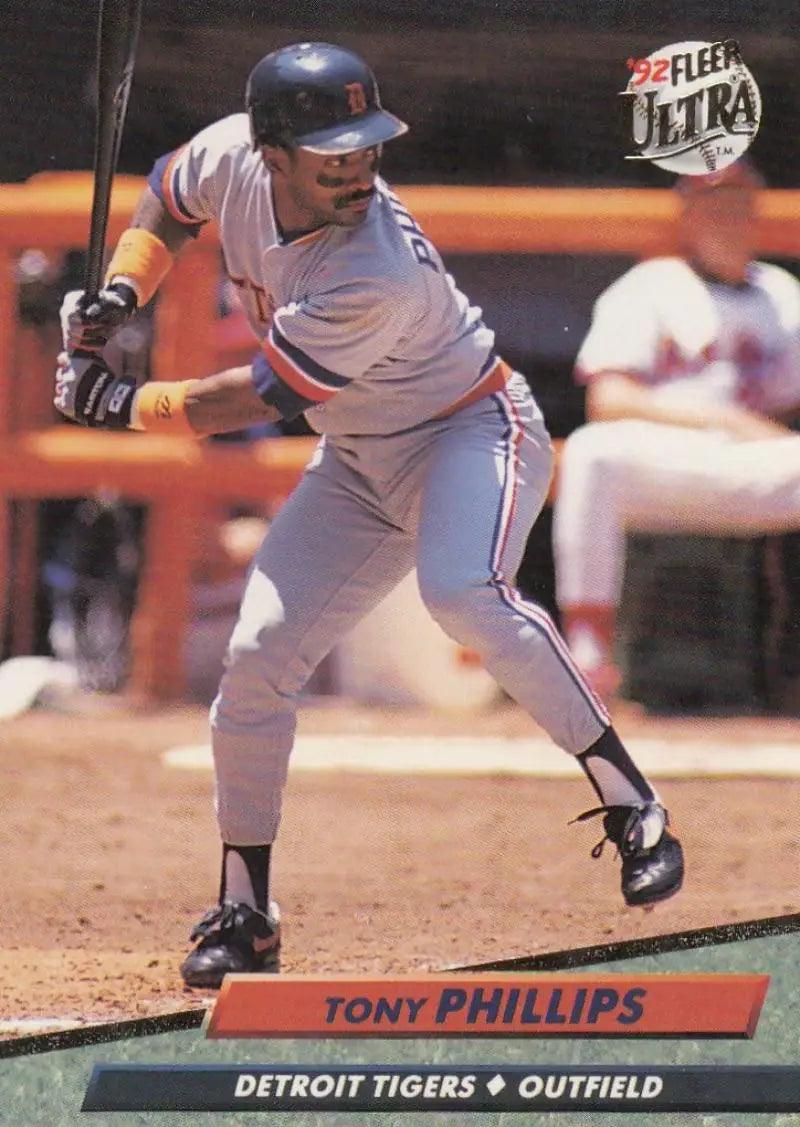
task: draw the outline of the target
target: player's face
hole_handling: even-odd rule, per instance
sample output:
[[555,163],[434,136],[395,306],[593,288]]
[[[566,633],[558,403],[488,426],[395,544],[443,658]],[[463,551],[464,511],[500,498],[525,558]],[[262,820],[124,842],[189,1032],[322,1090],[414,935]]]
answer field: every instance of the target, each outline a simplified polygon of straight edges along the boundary
[[754,225],[756,193],[750,188],[731,185],[692,191],[684,201],[681,224],[684,245],[695,261],[710,273],[731,281],[740,281],[754,252]]
[[[373,146],[337,155],[317,154],[301,148],[280,154],[285,158],[279,164],[280,173],[275,180],[275,196],[281,222],[286,226],[303,229],[317,227],[326,224],[353,227],[363,222],[368,210],[380,161],[381,146]],[[281,211],[288,213],[285,218]]]

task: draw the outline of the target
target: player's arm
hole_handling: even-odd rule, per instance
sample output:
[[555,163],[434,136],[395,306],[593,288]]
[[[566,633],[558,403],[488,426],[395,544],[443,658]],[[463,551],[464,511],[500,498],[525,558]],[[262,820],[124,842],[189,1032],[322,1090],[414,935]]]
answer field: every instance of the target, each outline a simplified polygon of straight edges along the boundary
[[201,225],[181,222],[174,218],[163,201],[148,184],[142,191],[127,229],[121,237],[107,269],[106,288],[112,290],[125,286],[133,290],[136,300],[135,308],[141,308],[150,300],[183,247],[197,236]]
[[55,405],[63,415],[88,427],[150,431],[198,437],[235,431],[260,423],[295,418],[310,407],[327,400],[351,381],[322,366],[273,327],[251,365],[228,369],[209,377],[179,381],[150,381],[138,388],[132,380],[115,376],[99,355],[62,353],[59,358],[56,379]]
[[141,194],[130,221],[130,229],[141,229],[149,232],[161,240],[173,256],[177,255],[184,245],[196,235],[196,227],[178,221],[171,215],[163,201],[155,193],[150,186],[146,185]]
[[61,317],[64,348],[69,351],[81,350],[95,352],[100,351],[111,336],[150,300],[184,245],[197,233],[198,227],[180,223],[171,214],[150,187],[146,185],[140,197],[128,227],[121,236],[107,269],[105,283],[93,302],[87,304],[83,294],[68,294],[62,306]]
[[[252,365],[229,369],[205,378],[187,382],[183,408],[188,425],[195,434],[200,437],[241,430],[260,423],[279,421],[283,416],[275,405],[264,402],[254,383]],[[136,409],[133,426],[142,425],[142,411]]]
[[158,159],[154,164],[127,228],[121,235],[107,268],[103,287],[93,300],[79,292],[66,295],[61,311],[63,342],[65,351],[100,352],[110,337],[152,298],[185,243],[198,234],[203,224],[214,216],[214,181],[215,159],[200,134],[188,145]]
[[686,428],[723,430],[742,440],[772,438],[789,433],[781,424],[738,404],[716,401],[700,393],[690,378],[653,384],[649,375],[656,369],[665,337],[672,336],[659,315],[659,294],[661,287],[678,285],[673,264],[658,259],[636,265],[604,291],[595,304],[591,326],[576,359],[576,380],[586,386],[586,416],[588,421],[611,421],[635,419]]
[[251,365],[227,370],[204,379],[180,381],[151,381],[137,389],[132,381],[114,376],[99,356],[76,356],[62,352],[56,375],[55,405],[62,414],[86,426],[110,429],[135,429],[200,437],[237,430],[259,423],[293,418],[333,398],[381,356],[388,355],[403,329],[409,312],[389,296],[378,302],[368,287],[343,285],[326,294],[277,309],[271,327]]
[[200,438],[215,434],[237,431],[259,423],[277,421],[284,416],[279,407],[265,399],[254,382],[254,366],[245,366],[229,369],[205,378],[181,381],[151,381],[138,388],[132,380],[116,376],[106,365],[100,356],[63,354],[59,356],[56,376],[55,407],[68,418],[88,427],[121,430],[127,429]]
[[664,424],[695,429],[712,429],[723,430],[742,440],[772,438],[792,433],[781,423],[758,414],[738,404],[709,403],[705,400],[693,401],[690,391],[683,397],[664,397],[657,390],[641,382],[631,375],[620,372],[603,372],[593,376],[588,384],[586,395],[586,416],[588,421],[614,421],[622,419],[637,419]]

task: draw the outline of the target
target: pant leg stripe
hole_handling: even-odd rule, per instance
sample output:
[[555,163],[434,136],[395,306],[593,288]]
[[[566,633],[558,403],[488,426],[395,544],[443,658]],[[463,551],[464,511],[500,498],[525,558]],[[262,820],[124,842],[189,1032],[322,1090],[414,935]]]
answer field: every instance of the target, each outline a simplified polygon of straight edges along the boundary
[[508,423],[504,436],[504,472],[498,520],[493,539],[490,565],[491,577],[490,582],[508,607],[527,621],[546,637],[553,651],[601,723],[610,724],[610,716],[603,703],[587,683],[550,616],[542,607],[523,599],[520,593],[505,580],[502,563],[517,506],[519,449],[523,433],[523,426],[515,405],[506,393],[497,393],[494,397]]
[[515,405],[505,393],[498,393],[494,397],[506,421],[507,425],[503,438],[504,449],[503,460],[503,483],[501,489],[501,501],[491,550],[490,569],[493,575],[501,571],[501,561],[505,551],[510,530],[517,507],[519,446],[522,438],[523,427]]
[[555,654],[601,723],[607,725],[611,723],[610,715],[602,701],[594,692],[583,676],[549,614],[541,607],[526,600],[501,577],[492,583],[503,601],[513,610],[546,636]]

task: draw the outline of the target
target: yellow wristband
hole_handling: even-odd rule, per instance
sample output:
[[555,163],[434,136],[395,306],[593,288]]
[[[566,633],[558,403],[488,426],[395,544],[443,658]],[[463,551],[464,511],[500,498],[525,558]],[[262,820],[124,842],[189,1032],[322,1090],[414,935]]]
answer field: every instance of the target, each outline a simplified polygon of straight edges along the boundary
[[123,276],[129,280],[137,292],[138,306],[142,307],[152,298],[161,282],[173,264],[173,255],[159,237],[144,228],[129,228],[122,234],[109,264],[106,276],[106,285],[110,282],[114,276]]
[[196,437],[201,437],[190,424],[185,412],[185,402],[189,389],[198,381],[192,380],[184,381],[154,381],[143,384],[138,390],[135,395],[131,428],[156,433]]

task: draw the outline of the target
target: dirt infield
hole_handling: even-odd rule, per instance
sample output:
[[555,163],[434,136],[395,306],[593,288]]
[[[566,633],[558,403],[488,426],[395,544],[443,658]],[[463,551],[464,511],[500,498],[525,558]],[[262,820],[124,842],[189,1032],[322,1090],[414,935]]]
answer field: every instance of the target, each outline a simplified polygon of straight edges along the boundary
[[[594,802],[587,783],[506,775],[455,777],[296,772],[290,778],[274,865],[274,889],[285,919],[284,970],[295,972],[403,972],[435,969],[800,911],[799,779],[665,780],[658,784],[687,850],[688,881],[681,895],[649,912],[623,908],[612,848],[594,862],[589,851],[601,835],[599,822],[569,826],[569,820]],[[177,972],[192,924],[216,897],[219,849],[211,806],[211,772],[169,769],[160,755],[169,746],[207,740],[206,717],[202,707],[145,715],[120,706],[98,711],[33,712],[0,726],[0,767],[3,776],[1,898],[4,910],[0,973],[0,1027],[8,1037],[12,1020],[54,1018],[96,1022],[158,1014],[207,1004],[206,996],[183,989]],[[301,733],[539,735],[526,715],[510,703],[480,717],[451,717],[327,705],[302,709]],[[794,721],[650,719],[625,710],[617,718],[622,733],[740,741],[791,741],[798,731]]]

